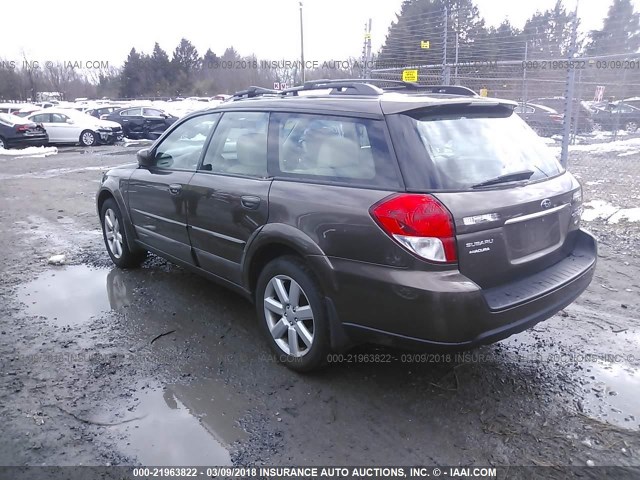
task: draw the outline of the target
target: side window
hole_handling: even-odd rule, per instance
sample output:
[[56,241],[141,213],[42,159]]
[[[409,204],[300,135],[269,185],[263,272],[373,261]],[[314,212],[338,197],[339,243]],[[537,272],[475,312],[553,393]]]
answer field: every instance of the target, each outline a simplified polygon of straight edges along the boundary
[[120,113],[121,116],[141,116],[141,108],[134,108],[126,110],[125,110]]
[[54,113],[50,114],[51,119],[50,120],[51,123],[65,123],[68,118],[67,116],[62,114],[57,113]]
[[163,114],[163,112],[157,109],[149,108],[144,108],[143,111],[143,115],[149,117],[161,117]]
[[394,189],[399,186],[398,174],[391,157],[382,121],[345,117],[303,114],[274,114],[273,119],[278,131],[278,155],[277,172],[285,176],[305,177],[315,180],[324,180],[368,185]]
[[262,112],[228,112],[223,114],[213,136],[202,165],[202,170],[211,171],[217,173],[223,173],[253,176],[262,178],[267,176],[267,139],[269,119],[269,114]]
[[169,169],[183,169],[195,171],[202,151],[205,143],[219,116],[217,113],[196,116],[180,124],[164,138],[155,151],[155,166],[158,168]]
[[31,116],[31,120],[35,123],[49,123],[50,121],[50,115],[48,114],[39,114],[32,117]]

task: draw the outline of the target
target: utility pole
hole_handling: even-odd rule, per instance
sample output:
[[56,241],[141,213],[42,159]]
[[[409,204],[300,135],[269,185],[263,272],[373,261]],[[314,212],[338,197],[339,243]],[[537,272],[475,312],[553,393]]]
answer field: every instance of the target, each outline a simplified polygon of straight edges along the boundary
[[526,115],[527,102],[528,92],[528,86],[526,74],[527,74],[528,47],[528,42],[529,41],[525,40],[524,62],[523,75],[523,88],[522,97],[524,113]]
[[302,84],[306,83],[305,82],[305,72],[304,49],[304,45],[303,22],[303,4],[301,0],[299,3],[300,25],[300,33],[301,55],[301,70]]
[[560,162],[566,169],[568,158],[568,148],[570,139],[573,102],[575,78],[575,70],[572,64],[576,48],[577,34],[577,28],[578,18],[577,16],[579,0],[577,0],[575,9],[571,35],[571,42],[569,47],[568,56],[569,65],[566,84],[565,99],[565,109],[563,123],[563,136],[562,141]]
[[459,34],[457,30],[456,32],[455,45],[455,83],[457,86],[458,82],[458,71],[459,51]]
[[367,63],[365,68],[365,72],[367,72],[367,76],[364,78],[369,78],[371,70],[371,65],[368,64],[371,62],[371,36],[372,20],[370,17],[368,23],[368,28],[366,38],[366,59]]
[[442,70],[442,82],[445,86],[449,84],[449,77],[447,69],[447,46],[448,24],[448,10],[446,6],[444,8],[444,30],[443,40],[444,47],[443,47]]

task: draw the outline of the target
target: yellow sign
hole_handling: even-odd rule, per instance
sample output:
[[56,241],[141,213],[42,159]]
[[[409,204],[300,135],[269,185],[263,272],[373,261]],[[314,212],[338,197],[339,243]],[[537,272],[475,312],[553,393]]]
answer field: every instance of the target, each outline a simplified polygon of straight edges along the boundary
[[430,47],[430,41],[424,41],[424,40],[420,42],[420,48],[423,49],[429,49]]
[[409,82],[417,82],[418,80],[418,70],[403,70],[402,73],[402,81]]
[[480,91],[480,96],[483,97],[487,97],[488,95],[488,90],[485,88],[481,88]]
[[371,34],[369,33],[365,33],[364,38],[368,40],[369,39],[371,39]]

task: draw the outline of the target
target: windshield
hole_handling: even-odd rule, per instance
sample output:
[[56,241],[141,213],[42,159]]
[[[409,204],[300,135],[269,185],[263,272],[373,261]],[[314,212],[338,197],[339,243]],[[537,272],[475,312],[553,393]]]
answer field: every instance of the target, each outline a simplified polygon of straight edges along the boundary
[[422,144],[433,166],[433,183],[437,188],[448,189],[467,189],[475,185],[506,175],[529,170],[534,172],[527,181],[534,181],[557,175],[564,171],[553,153],[526,123],[515,114],[499,115],[473,114],[474,113],[461,113],[412,117],[413,122],[418,133]]

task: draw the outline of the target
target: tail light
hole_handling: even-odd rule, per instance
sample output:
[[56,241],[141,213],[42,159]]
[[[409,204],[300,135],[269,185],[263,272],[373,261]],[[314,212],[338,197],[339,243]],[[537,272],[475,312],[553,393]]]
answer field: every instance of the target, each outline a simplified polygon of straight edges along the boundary
[[552,120],[558,122],[562,122],[564,118],[565,117],[561,114],[551,114],[549,115]]
[[444,263],[455,263],[457,259],[454,222],[450,213],[436,198],[425,194],[396,194],[377,203],[370,208],[370,213],[373,218],[384,231],[411,252],[426,260]]
[[18,125],[16,128],[16,132],[19,133],[21,133],[26,132],[30,130],[31,126],[27,125]]

